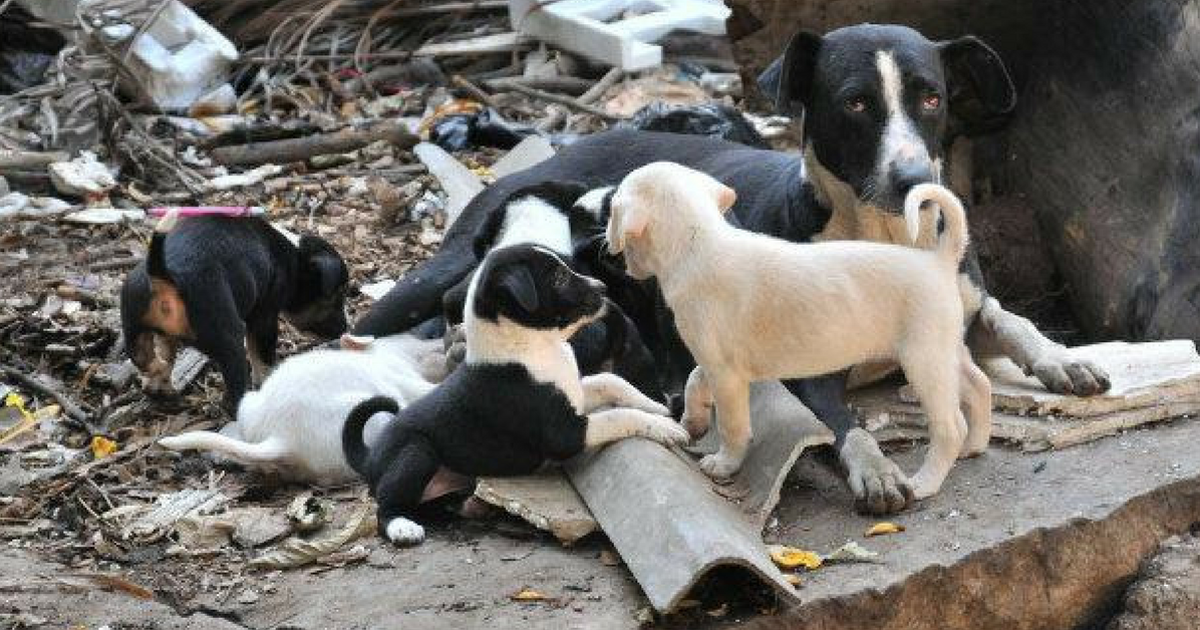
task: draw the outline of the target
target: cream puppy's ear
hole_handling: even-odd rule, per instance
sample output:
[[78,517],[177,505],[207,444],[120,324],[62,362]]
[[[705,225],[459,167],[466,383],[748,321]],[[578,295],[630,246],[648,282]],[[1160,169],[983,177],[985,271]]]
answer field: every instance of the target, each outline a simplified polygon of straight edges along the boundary
[[735,190],[730,187],[717,183],[716,199],[718,207],[724,215],[735,205],[737,198]]
[[624,251],[627,238],[632,237],[636,238],[643,235],[648,225],[649,213],[644,204],[630,203],[627,194],[613,197],[611,205],[610,219],[607,230],[609,252],[615,255]]

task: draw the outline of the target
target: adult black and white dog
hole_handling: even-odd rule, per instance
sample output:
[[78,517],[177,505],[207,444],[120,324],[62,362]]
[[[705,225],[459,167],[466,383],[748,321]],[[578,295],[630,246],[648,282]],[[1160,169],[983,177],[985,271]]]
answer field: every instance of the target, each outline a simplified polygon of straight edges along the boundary
[[[440,465],[459,474],[496,476],[530,474],[548,460],[564,460],[586,450],[628,437],[641,436],[672,446],[688,442],[687,432],[666,415],[667,408],[647,397],[619,377],[609,373],[581,377],[568,339],[581,327],[599,318],[605,309],[604,284],[576,273],[554,252],[540,245],[520,244],[489,252],[469,286],[465,312],[467,360],[435,389],[401,411],[396,399],[385,396],[368,399],[351,411],[342,433],[344,454],[349,465],[366,478],[377,501],[380,533],[400,545],[421,542],[424,529],[410,519],[424,488]],[[369,448],[364,441],[363,428],[369,418],[382,411],[399,414]]]
[[[802,31],[793,37],[783,55],[766,70],[759,81],[784,111],[803,112],[804,144],[801,156],[761,150],[709,138],[648,132],[612,131],[587,137],[531,169],[504,178],[474,198],[447,235],[440,252],[401,282],[355,326],[359,332],[380,335],[411,327],[436,314],[441,294],[478,263],[471,247],[471,235],[510,191],[539,182],[572,179],[594,187],[613,186],[634,169],[655,161],[674,161],[707,173],[736,190],[738,198],[730,219],[749,229],[797,242],[847,238],[909,244],[900,213],[903,196],[914,184],[941,181],[944,151],[954,133],[995,123],[1015,108],[1015,89],[998,54],[973,36],[938,43],[905,26],[864,24],[835,30],[823,36]],[[1044,337],[1030,321],[1009,312],[985,292],[975,256],[969,254],[963,265],[960,285],[973,353],[1003,353],[1053,391],[1087,395],[1107,390],[1108,376],[1094,364],[1070,358],[1064,347]],[[843,399],[849,372],[785,383],[835,433],[837,450],[860,508],[873,512],[897,511],[912,501],[911,487],[897,466],[883,455],[872,437],[859,427]],[[663,308],[649,291],[651,306],[621,303],[653,346]],[[663,343],[655,349],[673,348],[661,361],[675,364],[672,374],[686,375],[691,359],[674,344]],[[923,239],[934,239],[933,229],[924,229]],[[610,296],[622,293],[612,285]]]

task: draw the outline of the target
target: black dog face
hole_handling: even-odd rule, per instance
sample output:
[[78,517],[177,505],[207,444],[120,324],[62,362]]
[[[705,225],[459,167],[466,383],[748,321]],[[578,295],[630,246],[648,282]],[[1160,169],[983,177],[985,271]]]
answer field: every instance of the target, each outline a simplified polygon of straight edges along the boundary
[[759,78],[760,89],[775,97],[777,109],[791,114],[803,110],[805,140],[822,166],[851,187],[860,200],[899,213],[905,194],[915,185],[940,178],[940,158],[950,122],[976,131],[1001,119],[1015,107],[1015,89],[998,55],[973,36],[945,42],[932,42],[913,29],[901,26],[864,24],[835,30],[823,36],[801,31],[793,37],[784,53]]
[[524,244],[492,250],[476,273],[473,301],[468,305],[479,319],[496,322],[502,317],[526,328],[564,331],[564,338],[576,329],[604,314],[604,283],[575,272],[554,252],[541,246]]
[[325,338],[337,337],[348,329],[345,307],[345,300],[348,288],[349,274],[343,259],[329,243],[318,237],[306,235],[299,240],[299,266],[296,293],[285,315],[296,327]]

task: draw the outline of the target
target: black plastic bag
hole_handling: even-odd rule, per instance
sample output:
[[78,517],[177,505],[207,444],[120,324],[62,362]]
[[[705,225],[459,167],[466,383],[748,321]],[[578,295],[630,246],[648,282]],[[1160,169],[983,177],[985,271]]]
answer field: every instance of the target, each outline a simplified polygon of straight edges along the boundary
[[667,132],[716,137],[758,148],[767,149],[772,148],[741,112],[732,107],[719,104],[710,104],[682,106],[658,102],[646,106],[634,114],[630,120],[621,125],[642,130]]

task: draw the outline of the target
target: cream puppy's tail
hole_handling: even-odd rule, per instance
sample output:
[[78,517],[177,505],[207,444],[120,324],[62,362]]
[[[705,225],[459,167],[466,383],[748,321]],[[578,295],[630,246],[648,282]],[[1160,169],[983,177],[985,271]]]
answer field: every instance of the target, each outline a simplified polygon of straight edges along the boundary
[[968,226],[963,205],[956,195],[947,188],[939,184],[925,183],[913,187],[907,195],[905,201],[904,213],[906,220],[910,222],[910,235],[916,233],[911,224],[919,214],[920,207],[926,202],[932,202],[939,206],[945,221],[945,229],[939,239],[935,249],[939,256],[956,267],[961,262],[969,240]]
[[284,443],[274,437],[257,443],[246,442],[214,432],[204,431],[191,431],[176,436],[160,438],[159,444],[173,450],[199,450],[214,451],[244,464],[267,464],[277,462],[287,455]]

